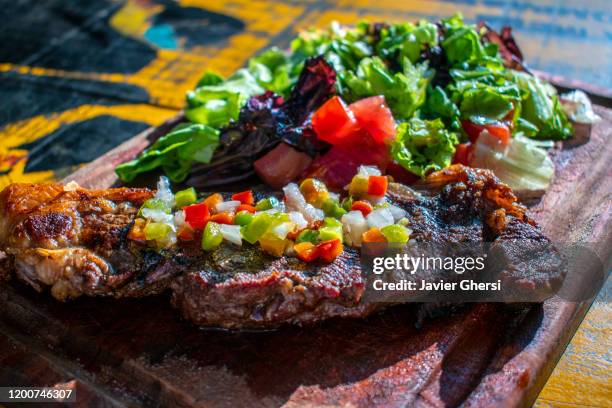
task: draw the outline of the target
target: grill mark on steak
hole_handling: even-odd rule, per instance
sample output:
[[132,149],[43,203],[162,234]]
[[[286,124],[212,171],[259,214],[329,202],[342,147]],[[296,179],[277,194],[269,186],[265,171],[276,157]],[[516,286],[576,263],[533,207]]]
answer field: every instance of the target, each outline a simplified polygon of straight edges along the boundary
[[[54,297],[64,300],[82,295],[95,296],[136,297],[159,293],[169,287],[172,292],[172,303],[186,318],[199,325],[213,325],[234,328],[268,328],[287,323],[306,324],[332,317],[363,317],[382,305],[362,302],[365,283],[358,250],[346,247],[344,252],[331,264],[306,264],[294,258],[274,258],[246,242],[241,249],[225,244],[213,252],[203,252],[196,241],[159,252],[126,238],[140,205],[155,193],[149,189],[65,190],[62,186],[14,184],[0,193],[0,208],[5,215],[0,221],[0,248],[8,254],[1,275],[7,276],[10,269],[15,269],[17,277],[40,291],[48,287]],[[388,199],[407,211],[413,238],[418,241],[437,243],[474,243],[493,242],[493,250],[503,262],[495,272],[504,282],[521,290],[536,290],[545,298],[559,286],[563,276],[556,253],[542,249],[543,259],[534,265],[517,241],[531,240],[547,245],[551,245],[509,188],[501,183],[489,171],[452,166],[430,176],[424,184],[417,186],[419,191],[394,183],[390,183]]]

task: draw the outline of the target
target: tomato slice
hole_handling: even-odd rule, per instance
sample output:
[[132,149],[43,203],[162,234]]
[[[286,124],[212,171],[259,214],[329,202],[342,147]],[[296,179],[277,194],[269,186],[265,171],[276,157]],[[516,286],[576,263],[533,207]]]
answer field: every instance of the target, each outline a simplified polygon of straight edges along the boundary
[[389,149],[386,145],[377,144],[366,134],[361,134],[352,145],[334,146],[326,153],[317,157],[306,171],[303,177],[310,177],[318,179],[324,182],[329,189],[338,191],[350,183],[353,177],[357,173],[359,165],[368,165],[375,166],[384,172],[390,160]]
[[354,115],[340,97],[334,96],[319,108],[312,116],[312,126],[319,139],[334,145],[342,144],[350,141],[351,137],[358,131],[359,127]]
[[396,124],[391,111],[387,105],[384,96],[380,95],[362,99],[351,104],[349,108],[353,113],[358,124],[363,129],[378,143],[386,143],[392,141],[396,134]]
[[241,204],[253,206],[254,204],[254,199],[253,194],[251,190],[246,190],[248,191],[245,191],[233,194],[231,197],[232,200],[240,201],[242,203]]
[[461,164],[469,166],[472,159],[473,150],[471,143],[463,143],[455,146],[456,151],[453,160],[452,164]]
[[483,130],[486,130],[492,135],[499,139],[501,143],[505,146],[509,143],[511,135],[510,130],[507,124],[498,122],[483,125],[479,125],[474,123],[469,120],[462,120],[462,126],[464,130],[467,134],[469,138],[471,143],[476,143],[478,137]]
[[362,212],[363,216],[365,217],[373,211],[373,207],[372,206],[369,202],[365,201],[356,201],[352,204],[351,209],[353,211],[358,211]]
[[183,208],[185,215],[185,220],[192,228],[196,230],[200,230],[204,228],[206,224],[210,217],[210,212],[207,203],[203,202],[202,203],[194,204]]
[[368,179],[368,188],[367,193],[373,196],[380,197],[385,195],[388,187],[388,181],[386,176],[377,176],[371,175]]

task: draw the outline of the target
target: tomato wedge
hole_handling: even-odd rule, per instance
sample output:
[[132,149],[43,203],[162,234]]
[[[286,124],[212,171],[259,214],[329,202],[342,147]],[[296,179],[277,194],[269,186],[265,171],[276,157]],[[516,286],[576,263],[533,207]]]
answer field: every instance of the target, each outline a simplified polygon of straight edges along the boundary
[[353,113],[358,124],[363,129],[378,143],[384,143],[392,141],[396,134],[396,125],[391,111],[387,105],[384,96],[380,95],[362,99],[351,104],[349,108]]
[[185,215],[185,220],[192,228],[196,230],[200,230],[204,228],[206,224],[210,217],[210,212],[207,203],[203,202],[203,203],[194,204],[183,208]]
[[350,141],[351,137],[358,131],[359,127],[354,115],[340,97],[334,96],[319,108],[312,116],[312,126],[319,139],[334,145],[344,144]]
[[475,124],[469,120],[462,120],[462,126],[464,130],[467,134],[469,138],[471,143],[476,143],[478,137],[483,130],[487,130],[491,135],[499,139],[501,143],[505,146],[509,143],[511,135],[509,127],[504,123],[499,122],[482,125]]
[[472,159],[473,150],[471,143],[463,143],[455,146],[456,151],[453,160],[452,164],[461,164],[469,166]]

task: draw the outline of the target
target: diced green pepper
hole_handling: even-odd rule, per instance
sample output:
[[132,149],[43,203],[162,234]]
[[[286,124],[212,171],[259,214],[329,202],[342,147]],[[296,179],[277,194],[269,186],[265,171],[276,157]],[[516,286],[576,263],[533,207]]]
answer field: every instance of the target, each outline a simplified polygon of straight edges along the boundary
[[319,240],[324,241],[335,239],[337,239],[343,242],[342,223],[334,218],[328,218],[325,218],[323,226],[319,230]]
[[241,227],[241,233],[244,239],[248,242],[252,244],[256,243],[259,238],[266,232],[272,223],[273,217],[268,213],[260,213],[255,215],[250,223],[246,225]]
[[202,241],[201,245],[203,250],[210,251],[216,248],[221,244],[223,240],[223,236],[221,232],[220,226],[215,222],[208,222],[204,230],[202,237]]
[[318,242],[319,232],[320,231],[308,229],[303,229],[305,230],[301,231],[297,238],[295,242],[297,243],[308,242],[315,244]]
[[169,224],[152,222],[146,225],[144,229],[145,240],[163,240],[171,233],[171,228]]
[[326,200],[323,204],[322,209],[327,217],[341,218],[347,211],[341,207],[338,201],[334,200],[330,198]]
[[351,208],[353,204],[353,198],[349,196],[350,197],[347,197],[342,201],[341,206],[346,212],[351,211]]
[[409,234],[407,228],[400,225],[389,225],[384,227],[379,231],[384,235],[388,242],[392,243],[396,243],[405,244],[409,239]]
[[197,191],[193,187],[177,192],[175,196],[176,207],[180,209],[181,208],[194,204],[197,200]]
[[241,226],[244,226],[248,224],[252,221],[254,216],[250,212],[246,211],[240,211],[235,215],[234,219],[234,223]]
[[271,209],[277,207],[279,204],[279,200],[275,197],[268,197],[257,202],[256,206],[255,207],[257,211],[263,211]]
[[146,200],[140,208],[138,214],[138,216],[142,216],[142,210],[146,208],[146,209],[150,209],[161,210],[168,214],[171,212],[171,208],[163,201],[157,198],[153,198]]

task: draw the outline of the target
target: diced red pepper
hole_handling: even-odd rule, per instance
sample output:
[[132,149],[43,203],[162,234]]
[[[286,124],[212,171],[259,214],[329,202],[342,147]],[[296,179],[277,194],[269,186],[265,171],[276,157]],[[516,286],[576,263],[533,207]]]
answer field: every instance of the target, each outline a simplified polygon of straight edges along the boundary
[[234,222],[234,216],[226,212],[220,212],[222,213],[218,213],[211,216],[209,221],[215,222],[219,224],[225,224],[232,225]]
[[333,145],[345,144],[351,141],[352,136],[358,131],[359,126],[353,114],[340,97],[334,96],[321,106],[312,116],[312,125],[318,138]]
[[185,220],[192,228],[196,230],[200,230],[204,228],[210,217],[210,211],[208,206],[205,201],[201,203],[195,204],[183,208],[185,215]]
[[317,257],[328,263],[332,262],[333,260],[341,254],[343,250],[343,246],[339,239],[334,239],[332,240],[324,241],[320,243],[316,246]]
[[303,242],[301,243],[295,244],[293,248],[298,258],[299,259],[305,262],[312,262],[316,260],[318,256],[317,252],[316,247],[313,243],[309,242]]
[[368,202],[359,200],[360,201],[356,201],[352,204],[351,209],[353,211],[358,211],[362,212],[363,216],[365,217],[370,213],[374,210],[373,209],[372,205]]
[[304,242],[297,244],[295,244],[293,248],[299,259],[305,262],[312,262],[318,259],[320,259],[327,263],[331,262],[343,252],[343,244],[337,239],[332,240],[324,241],[316,245],[309,242]]
[[187,227],[186,227],[179,229],[179,230],[177,234],[177,238],[183,241],[192,241],[196,238],[195,237],[194,231]]
[[373,227],[368,230],[362,234],[362,243],[386,243],[387,241],[385,237],[378,228]]
[[378,143],[384,143],[392,141],[396,134],[396,125],[391,111],[388,107],[384,96],[380,95],[362,99],[351,104],[349,108],[353,113],[358,124],[363,129]]
[[473,152],[472,151],[472,143],[463,143],[455,146],[456,151],[453,160],[453,164],[461,164],[469,166],[471,161]]
[[245,191],[233,194],[231,197],[232,200],[239,201],[244,205],[250,205],[250,206],[254,205],[254,199],[253,194],[251,190],[246,190],[248,191]]
[[214,211],[217,204],[221,203],[223,201],[223,197],[219,193],[215,193],[206,198],[203,202],[208,207],[210,212]]
[[499,139],[501,143],[505,146],[509,143],[511,137],[511,133],[509,128],[507,124],[499,122],[482,125],[475,124],[469,120],[462,120],[462,126],[464,130],[467,134],[469,138],[471,143],[476,143],[478,137],[483,130],[487,130],[491,135]]
[[380,197],[385,195],[388,187],[388,181],[386,176],[379,176],[371,175],[368,179],[368,189],[367,193],[370,195]]
[[240,204],[236,209],[235,213],[237,214],[242,211],[246,211],[250,213],[254,213],[256,212],[256,208],[252,205],[244,204]]

